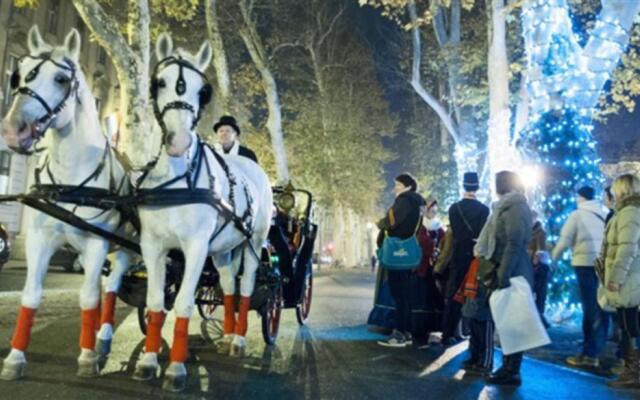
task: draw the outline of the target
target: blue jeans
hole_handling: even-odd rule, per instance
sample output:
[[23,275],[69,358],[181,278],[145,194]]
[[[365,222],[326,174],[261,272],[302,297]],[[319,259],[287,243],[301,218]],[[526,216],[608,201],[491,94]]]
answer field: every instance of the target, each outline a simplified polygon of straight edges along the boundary
[[606,344],[608,329],[608,318],[597,302],[597,290],[599,283],[597,276],[593,267],[587,267],[580,266],[574,267],[579,287],[580,296],[583,312],[582,326],[584,337],[584,342],[582,354],[589,357],[597,357],[602,351]]

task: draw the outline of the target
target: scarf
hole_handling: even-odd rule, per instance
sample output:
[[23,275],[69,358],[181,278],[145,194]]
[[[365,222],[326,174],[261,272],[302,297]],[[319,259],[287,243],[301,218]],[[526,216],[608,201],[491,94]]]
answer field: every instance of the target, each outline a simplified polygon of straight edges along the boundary
[[233,144],[232,147],[228,150],[230,151],[225,151],[221,144],[219,143],[215,143],[214,146],[215,149],[219,154],[224,155],[228,154],[237,155],[239,154],[239,143],[236,139]]

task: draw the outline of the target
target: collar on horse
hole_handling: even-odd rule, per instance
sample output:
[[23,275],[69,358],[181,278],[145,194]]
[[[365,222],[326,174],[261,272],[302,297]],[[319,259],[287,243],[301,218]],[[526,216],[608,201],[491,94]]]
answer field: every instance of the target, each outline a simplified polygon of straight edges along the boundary
[[[235,202],[235,187],[237,183],[236,178],[231,172],[227,163],[221,155],[197,136],[196,153],[184,174],[177,176],[150,189],[141,189],[140,187],[145,180],[151,170],[155,167],[157,160],[149,164],[136,183],[136,204],[150,206],[171,206],[191,204],[206,204],[214,208],[220,215],[224,222],[218,230],[210,238],[211,242],[229,223],[233,223],[236,228],[247,238],[251,238],[253,234],[252,227],[253,218],[251,207],[253,201],[248,190],[246,182],[243,186],[245,195],[247,199],[247,209],[242,216],[237,216]],[[214,189],[214,177],[210,169],[206,149],[210,150],[223,170],[229,182],[229,202],[225,201]],[[203,164],[206,168],[209,181],[209,188],[196,188]],[[185,179],[188,188],[167,188],[171,185]]]
[[[51,203],[59,202],[70,203],[80,206],[86,206],[98,208],[106,211],[115,207],[118,205],[118,195],[121,191],[126,181],[126,176],[117,184],[113,172],[113,162],[110,163],[109,178],[109,189],[102,188],[88,187],[90,183],[98,178],[106,166],[107,160],[111,160],[111,150],[108,141],[105,144],[105,149],[100,162],[91,174],[84,179],[79,185],[71,185],[61,184],[57,182],[50,168],[49,157],[46,158],[42,166],[35,169],[35,183],[32,188],[30,195],[41,198]],[[44,169],[51,183],[47,184],[41,183],[41,175]]]
[[[69,59],[65,57],[62,62],[58,62],[51,58],[51,53],[44,53],[38,56],[27,55],[21,58],[29,58],[41,61],[25,76],[25,82],[28,83],[34,80],[37,76],[43,64],[49,62],[61,69],[72,72],[67,90],[62,100],[54,107],[48,104],[46,100],[36,92],[27,86],[19,86],[19,74],[17,69],[11,76],[11,85],[14,90],[13,95],[22,94],[33,98],[38,101],[45,110],[46,114],[36,120],[36,135],[35,140],[38,141],[42,138],[52,122],[64,108],[68,100],[73,94],[77,94],[79,83],[76,68],[73,62]],[[27,152],[28,155],[33,152]]]

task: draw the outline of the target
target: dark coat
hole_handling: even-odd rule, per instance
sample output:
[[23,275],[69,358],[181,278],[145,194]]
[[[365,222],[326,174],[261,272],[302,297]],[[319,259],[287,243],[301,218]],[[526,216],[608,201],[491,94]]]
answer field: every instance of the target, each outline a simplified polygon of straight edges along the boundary
[[[389,236],[405,239],[410,237],[416,234],[417,228],[421,220],[421,207],[426,204],[423,198],[417,193],[413,191],[407,191],[396,197],[392,206],[388,211],[385,217],[378,221],[377,226],[381,231],[386,231]],[[378,243],[379,247],[382,244]]]
[[452,254],[447,282],[447,286],[445,290],[445,296],[450,297],[454,295],[462,283],[473,258],[473,248],[478,237],[489,215],[489,208],[477,200],[465,198],[454,204],[449,208],[449,217],[453,238]]
[[498,212],[495,229],[495,236],[496,244],[495,250],[491,258],[498,266],[498,287],[505,287],[509,285],[509,279],[513,277],[522,276],[533,286],[533,267],[527,250],[532,234],[532,214],[525,197],[518,193],[509,193],[500,201],[499,208],[494,212]]
[[246,157],[252,160],[258,164],[258,160],[256,154],[251,150],[247,147],[240,145],[238,151],[238,155]]
[[539,251],[547,251],[546,238],[546,234],[542,225],[538,220],[533,226],[532,237],[528,245],[528,250],[529,256],[533,261],[535,254]]

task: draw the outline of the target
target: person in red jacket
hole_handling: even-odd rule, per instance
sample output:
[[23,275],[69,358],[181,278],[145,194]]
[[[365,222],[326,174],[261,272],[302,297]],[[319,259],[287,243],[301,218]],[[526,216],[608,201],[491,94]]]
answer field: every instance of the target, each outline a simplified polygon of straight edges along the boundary
[[433,268],[438,256],[439,243],[444,236],[444,230],[437,217],[437,201],[433,200],[427,202],[424,214],[424,224],[420,227],[417,237],[423,254],[420,266],[416,269],[411,289],[412,329],[415,334],[420,336],[427,335],[431,332],[441,331],[442,311],[444,307],[444,300],[436,285]]

